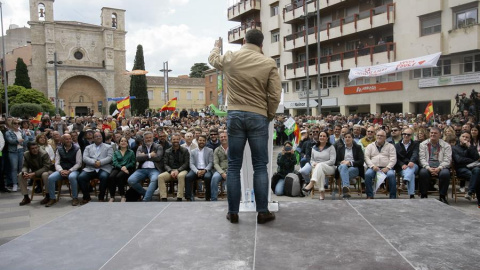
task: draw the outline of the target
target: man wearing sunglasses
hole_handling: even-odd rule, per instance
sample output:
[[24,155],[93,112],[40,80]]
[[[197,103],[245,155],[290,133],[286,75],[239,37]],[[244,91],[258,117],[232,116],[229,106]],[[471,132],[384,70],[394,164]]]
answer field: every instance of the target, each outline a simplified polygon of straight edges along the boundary
[[390,144],[395,144],[399,143],[402,139],[402,133],[401,129],[397,126],[393,126],[391,130],[391,135],[388,139],[387,137],[387,142],[392,143]]
[[[415,191],[415,175],[418,171],[419,151],[419,147],[418,142],[412,140],[413,129],[408,128],[403,131],[402,136],[402,140],[395,145],[397,156],[397,162],[395,166],[395,170],[403,177],[403,181],[407,182],[408,189],[408,193],[411,199],[415,198],[414,197]],[[400,191],[404,189],[404,183],[402,182],[399,187]]]

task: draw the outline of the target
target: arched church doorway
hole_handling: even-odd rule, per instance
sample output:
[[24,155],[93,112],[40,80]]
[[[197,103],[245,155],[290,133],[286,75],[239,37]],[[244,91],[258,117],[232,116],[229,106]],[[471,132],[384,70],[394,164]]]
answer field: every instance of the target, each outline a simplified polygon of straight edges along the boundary
[[102,85],[96,80],[88,76],[78,75],[80,76],[75,76],[68,79],[60,86],[58,97],[63,100],[64,107],[60,109],[65,111],[66,114],[70,116],[83,115],[89,115],[94,114],[98,116],[102,115],[106,113],[106,108],[102,105],[107,104],[105,91]]

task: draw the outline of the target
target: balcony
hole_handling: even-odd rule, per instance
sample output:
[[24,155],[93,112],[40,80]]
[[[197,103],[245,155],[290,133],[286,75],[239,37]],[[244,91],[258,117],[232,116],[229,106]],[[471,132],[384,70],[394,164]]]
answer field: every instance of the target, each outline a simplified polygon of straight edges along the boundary
[[229,43],[238,44],[242,44],[243,42],[243,38],[244,38],[247,31],[251,29],[259,29],[261,32],[261,22],[256,22],[254,21],[249,23],[240,25],[229,30],[228,35],[228,39]]
[[[395,3],[381,6],[361,12],[348,17],[326,23],[320,26],[320,40],[323,41],[333,39],[383,26],[394,23],[395,17]],[[293,49],[305,46],[305,37],[306,31],[304,30],[284,37],[284,51],[292,51]],[[316,26],[308,29],[308,37],[309,43],[317,42],[318,30]]]
[[299,0],[301,1],[291,3],[291,4],[286,5],[284,9],[283,10],[283,18],[285,23],[290,23],[296,20],[304,19],[303,18],[303,17],[305,13],[305,2],[307,2],[307,8],[309,12],[310,13],[316,10],[317,6],[316,3],[318,2],[315,0],[308,0],[310,1],[303,0]]
[[228,8],[228,20],[231,21],[241,21],[241,17],[244,15],[247,15],[251,13],[256,11],[260,11],[261,4],[261,0],[242,0],[240,1],[234,5]]
[[452,54],[470,51],[476,51],[480,49],[480,24],[471,24],[460,28],[449,30],[447,35],[443,35],[446,37],[445,42],[443,48],[444,49],[443,54]]
[[[327,73],[338,72],[348,70],[353,67],[364,66],[369,66],[375,63],[385,63],[394,61],[396,57],[396,43],[392,42],[393,43],[386,43],[381,45],[365,47],[365,48],[340,53],[332,55],[324,56],[320,57],[320,67],[321,73]],[[301,62],[292,63],[284,66],[284,78],[288,80],[304,77],[306,76],[306,61],[299,61]],[[308,62],[309,74],[316,75],[318,72],[318,58],[311,58]]]

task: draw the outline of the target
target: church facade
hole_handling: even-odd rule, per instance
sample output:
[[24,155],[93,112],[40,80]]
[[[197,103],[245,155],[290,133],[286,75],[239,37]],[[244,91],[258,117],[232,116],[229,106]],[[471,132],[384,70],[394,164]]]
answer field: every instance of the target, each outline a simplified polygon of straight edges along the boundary
[[107,98],[127,96],[129,91],[129,76],[125,74],[126,69],[125,32],[125,10],[104,7],[101,11],[101,25],[95,25],[73,21],[54,21],[54,0],[29,0],[30,8],[30,17],[32,56],[32,66],[30,72],[32,87],[42,91],[54,102],[56,97],[54,56],[56,53],[57,58],[58,102],[59,106],[68,115],[84,115],[93,113],[97,115],[106,114],[108,107]]

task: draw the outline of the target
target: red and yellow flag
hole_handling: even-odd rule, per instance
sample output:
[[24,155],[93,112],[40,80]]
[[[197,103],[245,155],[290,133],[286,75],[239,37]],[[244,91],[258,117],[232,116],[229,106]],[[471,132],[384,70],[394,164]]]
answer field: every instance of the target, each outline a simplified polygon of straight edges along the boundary
[[35,118],[29,121],[33,124],[37,124],[41,123],[42,112],[39,112]]
[[126,109],[130,108],[130,96],[127,96],[127,97],[117,102],[117,109],[119,110]]
[[160,110],[161,111],[175,111],[176,107],[177,99],[176,97],[170,100],[163,106],[162,107]]
[[433,102],[430,102],[427,106],[424,113],[426,115],[426,119],[428,122],[430,118],[434,115],[433,106]]
[[300,130],[298,124],[295,124],[295,127],[293,132],[295,137],[295,143],[298,145],[300,141]]

